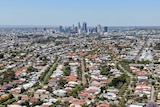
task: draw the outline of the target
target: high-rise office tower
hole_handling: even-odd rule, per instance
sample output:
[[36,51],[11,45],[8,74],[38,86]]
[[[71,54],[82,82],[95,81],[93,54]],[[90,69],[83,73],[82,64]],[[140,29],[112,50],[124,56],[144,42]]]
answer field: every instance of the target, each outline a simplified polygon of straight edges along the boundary
[[87,23],[85,22],[83,22],[82,30],[85,32],[87,32]]
[[75,28],[74,23],[72,26],[72,29],[74,32]]
[[77,25],[74,29],[75,33],[78,33],[78,28]]
[[97,26],[97,32],[100,33],[102,32],[102,28],[100,24]]
[[79,34],[81,34],[81,29],[82,31],[81,26],[80,21],[79,23],[78,21],[78,25],[77,32]]
[[59,26],[59,31],[62,32],[63,32],[63,26]]
[[108,27],[106,26],[104,26],[104,32],[108,32]]
[[48,30],[46,29],[48,28],[43,28],[44,31]]
[[81,25],[79,21],[78,24],[78,29],[81,29]]

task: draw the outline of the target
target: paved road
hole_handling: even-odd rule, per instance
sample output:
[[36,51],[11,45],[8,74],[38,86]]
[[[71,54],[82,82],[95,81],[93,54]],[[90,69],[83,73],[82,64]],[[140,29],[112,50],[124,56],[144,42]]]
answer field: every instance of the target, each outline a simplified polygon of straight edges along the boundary
[[[155,83],[156,84],[158,84],[159,83],[157,79],[156,78],[157,76],[147,67],[146,66],[145,64],[130,64],[130,66],[143,66],[147,68],[148,72],[151,76],[152,74],[153,79],[154,77]],[[154,86],[152,86],[151,97],[151,101],[154,101],[154,95],[155,91]]]
[[128,89],[131,90],[132,89],[131,84],[133,83],[132,78],[133,80],[133,75],[126,70],[119,64],[118,65],[126,74],[127,72],[127,74],[130,78],[130,83],[129,81]]
[[[156,82],[154,83],[157,84],[158,82],[156,78],[156,77],[153,72],[152,73],[150,69],[148,69],[148,66],[147,69],[149,73],[149,75],[150,73]],[[154,86],[152,86],[151,95],[151,101],[154,101],[154,95],[155,91]]]
[[141,54],[146,46],[147,46],[148,40],[150,38],[146,37],[145,40],[145,42],[142,47],[139,51],[136,57],[135,58],[136,63],[139,59],[141,55]]
[[118,66],[125,72],[126,72],[128,76],[131,76],[129,77],[133,78],[133,75],[122,67],[120,63]]
[[154,95],[155,91],[154,86],[152,86],[151,97],[151,101],[155,102],[154,101]]
[[82,76],[82,82],[84,86],[86,83],[85,71],[84,60],[85,59],[81,58],[81,64]]
[[60,59],[58,56],[58,59],[56,61],[49,70],[45,76],[44,80],[42,83],[43,83],[44,86],[44,82],[45,81],[46,81],[47,78],[50,73],[51,71],[52,73],[52,68],[57,64]]
[[128,64],[131,66],[135,66],[140,67],[141,66],[145,66],[145,64]]

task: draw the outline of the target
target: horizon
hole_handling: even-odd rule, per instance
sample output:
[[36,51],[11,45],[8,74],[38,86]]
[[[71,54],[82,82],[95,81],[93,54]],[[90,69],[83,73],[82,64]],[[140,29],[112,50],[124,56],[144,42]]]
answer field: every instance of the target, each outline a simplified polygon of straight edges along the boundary
[[[66,27],[71,27],[73,24],[67,26],[63,25],[0,25],[0,28],[7,27],[23,27],[21,28],[26,27],[47,27],[45,28],[50,27],[57,27],[61,26]],[[117,26],[119,25],[115,26],[117,25],[113,26],[108,26],[106,25],[108,27],[160,27],[160,25],[158,26],[159,25],[155,26],[150,25],[148,26],[124,26],[126,25],[122,26]],[[97,25],[93,26],[87,25],[87,27],[97,27]],[[76,25],[74,23],[74,26],[78,26]],[[105,27],[105,25],[103,26],[101,27]]]
[[70,26],[73,24],[77,25],[79,21],[80,22],[86,21],[87,22],[89,26],[98,26],[96,25],[100,24],[103,26],[160,26],[159,20],[160,18],[160,14],[158,14],[160,10],[159,6],[160,2],[159,0],[133,0],[135,1],[127,0],[120,1],[112,0],[100,0],[102,1],[94,0],[80,0],[82,1],[74,0],[57,0],[59,1],[48,0],[42,1],[44,0],[26,0],[28,1],[15,0],[13,1],[7,0],[3,1],[0,1],[0,8],[1,16],[0,25],[7,25],[30,26],[34,25],[39,26],[59,26],[61,25],[66,26]]

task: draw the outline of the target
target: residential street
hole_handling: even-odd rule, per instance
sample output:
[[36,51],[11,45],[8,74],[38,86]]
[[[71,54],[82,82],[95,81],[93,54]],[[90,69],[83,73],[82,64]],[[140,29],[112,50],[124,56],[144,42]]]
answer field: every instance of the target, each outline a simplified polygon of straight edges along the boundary
[[86,83],[85,71],[85,67],[83,58],[81,58],[81,64],[82,76],[82,82],[84,86]]

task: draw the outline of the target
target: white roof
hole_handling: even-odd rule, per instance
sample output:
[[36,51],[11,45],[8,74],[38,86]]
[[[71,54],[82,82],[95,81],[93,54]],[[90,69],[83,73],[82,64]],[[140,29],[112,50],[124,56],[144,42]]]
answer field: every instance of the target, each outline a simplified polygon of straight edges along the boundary
[[55,90],[53,93],[58,96],[65,96],[66,92],[67,91],[63,90],[59,89],[61,90]]
[[92,90],[100,91],[100,87],[91,86],[87,89]]
[[148,79],[148,77],[146,76],[138,76],[138,79]]
[[31,82],[23,85],[24,89],[26,89],[31,88],[34,84],[35,83]]
[[79,83],[77,82],[76,82],[70,81],[72,82],[68,82],[68,84],[75,84],[75,85]]
[[17,105],[9,105],[6,107],[21,107],[23,106]]
[[50,104],[52,102],[56,103],[54,102],[58,101],[58,99],[52,98],[53,99],[49,99]]
[[101,84],[97,81],[92,81],[91,84]]
[[130,107],[144,107],[141,105],[133,105],[135,104],[128,106]]
[[21,89],[21,87],[15,87],[17,88],[13,88],[16,89]]
[[70,107],[73,107],[71,106],[76,107],[81,107],[81,105],[71,104]]
[[38,93],[45,93],[47,91],[45,90],[39,89],[35,92]]
[[63,65],[58,65],[57,69],[62,69],[63,67]]

